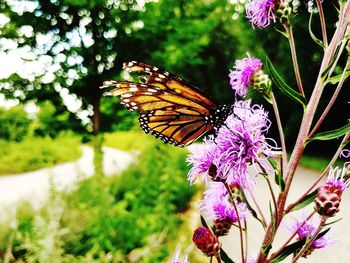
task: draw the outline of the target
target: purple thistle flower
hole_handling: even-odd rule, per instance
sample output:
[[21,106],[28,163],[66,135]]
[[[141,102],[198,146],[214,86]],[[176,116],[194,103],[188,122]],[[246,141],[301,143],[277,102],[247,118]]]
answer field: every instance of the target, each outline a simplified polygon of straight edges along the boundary
[[277,0],[248,0],[246,4],[246,11],[247,17],[251,23],[253,27],[256,26],[260,28],[264,28],[270,25],[272,19],[274,23],[276,21],[274,13],[274,9],[276,5]]
[[217,153],[217,149],[210,136],[209,140],[204,140],[205,144],[199,145],[199,144],[191,146],[190,151],[191,149],[191,154],[187,157],[186,161],[194,166],[191,169],[188,174],[188,179],[192,185],[199,174],[204,174],[204,175],[203,179],[206,183],[208,179],[208,173],[209,169],[214,162]]
[[[234,223],[238,221],[238,217],[233,205],[229,202],[229,196],[225,187],[222,183],[218,182],[211,182],[208,189],[204,193],[204,197],[201,201],[200,206],[200,210],[203,215],[207,218],[212,221],[218,220],[223,221],[228,219],[230,222]],[[245,203],[236,202],[236,204],[240,220],[243,220],[249,217],[251,214],[247,207]]]
[[252,185],[247,169],[249,164],[259,163],[269,172],[270,168],[266,163],[266,158],[276,156],[273,152],[273,148],[277,148],[268,144],[264,135],[270,126],[270,122],[267,117],[267,112],[264,111],[262,107],[256,105],[250,106],[251,101],[241,101],[235,103],[235,107],[234,113],[228,117],[225,124],[219,129],[217,137],[215,140],[218,150],[216,162],[217,170],[217,176],[229,183],[238,182],[241,187],[246,188],[250,185]]
[[350,178],[345,177],[349,174],[350,170],[350,164],[348,163],[343,166],[343,168],[336,167],[335,169],[331,169],[325,183],[321,188],[327,189],[329,191],[333,193],[335,193],[340,197],[345,189],[350,185]]
[[252,79],[255,73],[262,68],[262,63],[259,59],[255,58],[251,58],[248,54],[247,57],[243,59],[239,60],[236,60],[234,68],[234,70],[230,72],[229,76],[230,80],[230,84],[233,90],[240,96],[246,96],[248,91],[248,89],[251,85]]
[[177,252],[175,257],[176,258],[172,259],[171,263],[189,263],[188,258],[186,255],[183,259],[184,260],[180,260],[180,256],[179,252]]
[[[287,227],[288,230],[291,234],[297,231],[297,233],[299,240],[308,238],[315,234],[315,233],[317,229],[320,224],[320,220],[319,217],[315,218],[313,219],[315,220],[310,220],[306,221],[306,219],[305,215],[302,215],[299,219],[295,220],[295,223],[288,226]],[[324,248],[336,242],[333,238],[329,237],[328,232],[327,234],[314,240],[311,246],[311,248],[320,249],[320,248]]]

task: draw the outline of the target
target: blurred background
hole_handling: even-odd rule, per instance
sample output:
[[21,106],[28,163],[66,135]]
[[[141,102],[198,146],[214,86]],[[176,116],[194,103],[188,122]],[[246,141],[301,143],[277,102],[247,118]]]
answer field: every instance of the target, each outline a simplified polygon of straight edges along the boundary
[[[206,0],[160,0],[156,1],[132,0],[42,0],[36,1],[0,0],[0,190],[1,221],[0,226],[0,258],[7,262],[166,262],[180,249],[190,254],[191,262],[201,262],[200,253],[192,253],[191,236],[199,217],[190,203],[198,199],[202,186],[190,186],[186,179],[188,168],[185,161],[188,150],[162,144],[151,136],[143,135],[138,126],[137,113],[130,113],[120,105],[117,98],[103,96],[99,88],[104,80],[123,79],[122,63],[131,60],[142,61],[170,71],[195,84],[220,103],[233,103],[234,95],[229,85],[228,75],[236,60],[245,57],[247,53],[264,61],[267,55],[290,86],[296,86],[287,39],[272,26],[264,30],[254,29],[245,18],[244,1]],[[323,50],[311,40],[308,30],[309,16],[306,3],[301,3],[294,25],[296,45],[303,83],[307,97],[312,92]],[[298,131],[302,108],[276,91],[289,151],[293,145]],[[321,172],[338,146],[338,140],[314,144],[307,152],[302,165]],[[344,125],[349,117],[349,91],[343,90],[320,131],[334,129]],[[337,13],[331,1],[325,1],[328,32],[334,32]],[[320,103],[322,110],[335,89],[330,84],[325,91],[325,100]],[[314,34],[320,36],[317,15],[311,23]],[[265,103],[260,95],[252,92],[248,96],[258,103]],[[276,126],[273,123],[268,137],[278,138]],[[335,73],[340,75],[342,68],[337,67]],[[270,106],[266,103],[265,108],[272,113]]]

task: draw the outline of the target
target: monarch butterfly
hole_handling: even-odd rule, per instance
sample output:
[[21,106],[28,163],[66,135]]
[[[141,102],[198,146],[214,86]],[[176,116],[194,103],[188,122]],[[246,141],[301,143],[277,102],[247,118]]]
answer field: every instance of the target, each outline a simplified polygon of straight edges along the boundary
[[121,103],[130,111],[136,110],[140,111],[139,122],[141,127],[145,133],[149,133],[159,139],[166,143],[182,147],[190,144],[206,133],[221,126],[229,115],[233,112],[233,106],[229,105],[217,105],[200,90],[192,84],[171,73],[161,70],[156,67],[139,62],[131,61],[123,64],[123,69],[130,73],[144,73],[145,75],[139,76],[140,82],[114,81],[112,80],[104,82],[102,88],[115,87],[111,91],[103,93],[106,96],[117,96],[121,98]]

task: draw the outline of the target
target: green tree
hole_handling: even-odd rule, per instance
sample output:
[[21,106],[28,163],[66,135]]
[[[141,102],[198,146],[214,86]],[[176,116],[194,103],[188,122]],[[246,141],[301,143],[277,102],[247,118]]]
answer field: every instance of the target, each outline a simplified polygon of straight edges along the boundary
[[22,105],[18,105],[7,110],[0,107],[0,139],[3,139],[13,141],[20,141],[24,139],[28,135],[29,127],[32,121],[32,120],[28,118],[28,114],[27,113]]

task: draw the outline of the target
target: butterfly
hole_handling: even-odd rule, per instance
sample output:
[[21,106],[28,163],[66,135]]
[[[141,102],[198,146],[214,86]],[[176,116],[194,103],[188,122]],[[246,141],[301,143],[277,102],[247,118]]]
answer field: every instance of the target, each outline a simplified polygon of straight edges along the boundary
[[143,73],[139,77],[140,82],[116,81],[111,80],[104,82],[102,88],[114,88],[103,95],[107,96],[118,96],[125,107],[130,111],[140,111],[139,120],[140,126],[144,132],[150,134],[166,143],[181,147],[186,146],[195,141],[203,135],[214,129],[218,129],[233,111],[233,106],[229,105],[218,105],[203,92],[199,88],[175,75],[156,67],[139,62],[131,61],[123,64],[123,69],[130,73]]

